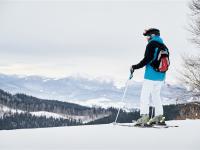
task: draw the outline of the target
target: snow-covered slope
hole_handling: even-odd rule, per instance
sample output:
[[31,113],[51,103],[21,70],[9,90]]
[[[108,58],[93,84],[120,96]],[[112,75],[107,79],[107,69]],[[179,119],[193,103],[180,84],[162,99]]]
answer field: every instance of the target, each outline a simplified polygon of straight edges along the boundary
[[[43,116],[47,118],[51,118],[49,117],[60,119],[58,118],[67,119],[73,119],[80,120],[78,119],[82,120],[83,123],[85,123],[98,119],[108,116],[110,114],[104,114],[100,115],[100,113],[98,116],[94,116],[92,117],[88,115],[67,115],[50,112],[44,111],[36,111],[34,112],[28,112],[34,116]],[[13,109],[8,107],[1,104],[0,105],[0,118],[2,118],[5,113],[12,113],[10,114],[19,113],[26,113],[26,111],[24,111],[17,109]]]
[[6,113],[6,112],[17,113],[24,113],[24,111],[16,109],[13,109],[8,107],[1,104],[0,105],[0,111]]
[[[74,76],[59,79],[49,78],[37,76],[28,76],[6,75],[0,74],[0,88],[13,94],[18,93],[23,93],[37,97],[47,99],[55,99],[63,101],[69,101],[73,103],[83,104],[88,104],[88,106],[95,105],[104,107],[113,106],[118,106],[121,99],[123,93],[124,87],[118,88],[114,81],[110,79],[109,80],[105,79],[94,78],[92,79],[84,77],[79,76],[73,77]],[[175,103],[178,97],[179,102],[184,102],[190,98],[182,95],[187,94],[187,90],[183,87],[179,85],[173,85],[165,84],[165,85],[161,93],[163,98],[163,104]],[[127,107],[131,107],[138,106],[139,102],[140,92],[142,87],[142,83],[131,80],[129,86],[126,97],[126,103]]]
[[[47,118],[51,118],[49,117],[56,118],[62,118],[67,119],[70,117],[65,116],[50,112],[44,111],[37,111],[35,112],[28,112],[31,114],[35,116],[45,116]],[[13,113],[11,114],[18,113],[26,113],[26,111],[24,111],[17,109],[13,109],[6,106],[0,104],[0,117],[5,113]]]
[[170,125],[177,125],[180,127],[174,128],[161,129],[149,128],[140,128],[119,126],[115,126],[111,124],[101,125],[80,126],[68,127],[47,128],[39,129],[25,129],[4,131],[0,131],[0,149],[5,150],[199,150],[200,146],[200,141],[199,143],[200,136],[198,133],[200,130],[200,120],[183,120],[181,121],[172,121],[166,122]]

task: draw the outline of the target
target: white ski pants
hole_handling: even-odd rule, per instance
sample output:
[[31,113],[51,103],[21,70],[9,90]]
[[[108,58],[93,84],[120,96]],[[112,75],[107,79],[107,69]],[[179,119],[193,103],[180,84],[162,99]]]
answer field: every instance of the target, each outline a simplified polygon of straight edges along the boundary
[[149,110],[150,102],[152,102],[153,106],[154,108],[155,106],[155,116],[162,115],[163,115],[163,109],[162,102],[160,96],[160,91],[163,84],[163,81],[157,81],[149,80],[145,79],[143,83],[142,92],[141,90],[140,105],[140,115],[147,114],[149,114]]

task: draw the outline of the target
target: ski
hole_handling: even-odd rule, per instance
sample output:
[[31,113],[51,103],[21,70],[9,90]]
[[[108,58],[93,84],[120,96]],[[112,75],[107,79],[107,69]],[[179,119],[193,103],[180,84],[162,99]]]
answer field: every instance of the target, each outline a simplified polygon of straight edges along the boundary
[[159,128],[157,129],[166,128],[175,128],[180,126],[174,125],[169,125],[165,124],[167,125],[153,125],[152,128]]
[[157,125],[143,126],[137,126],[134,124],[113,124],[116,125],[124,127],[130,127],[143,128],[155,128],[159,129],[166,128],[173,128],[178,127],[180,126],[174,125],[166,125],[168,124],[164,125]]

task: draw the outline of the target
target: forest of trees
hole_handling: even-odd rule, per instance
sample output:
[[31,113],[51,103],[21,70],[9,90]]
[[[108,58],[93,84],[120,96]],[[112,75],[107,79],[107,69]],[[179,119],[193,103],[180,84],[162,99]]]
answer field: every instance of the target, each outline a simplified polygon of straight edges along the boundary
[[29,112],[41,111],[45,111],[50,112],[66,115],[89,116],[92,118],[100,114],[105,114],[109,113],[104,109],[98,108],[91,108],[83,106],[76,104],[65,102],[60,101],[56,100],[48,100],[36,98],[32,96],[30,96],[23,94],[19,94],[13,95],[6,92],[2,90],[0,90],[0,104],[1,104],[10,108],[17,109]]
[[[83,120],[76,118],[78,119],[73,119],[74,116],[85,116],[90,119],[93,120],[96,118],[100,118],[106,116],[107,116],[111,113],[107,110],[102,108],[91,108],[71,103],[63,102],[55,100],[49,100],[41,99],[23,94],[19,94],[13,95],[9,93],[2,90],[0,90],[0,129],[9,129],[28,128],[49,127],[62,126],[81,125],[83,121]],[[55,113],[65,117],[66,115],[68,119],[62,118],[52,118],[54,117],[47,118],[44,116],[35,116],[30,113],[31,112],[37,112],[40,111]],[[10,109],[24,111],[20,113],[7,112],[4,112],[1,110],[4,105]]]
[[[7,106],[9,108],[20,110],[24,111],[19,113],[7,112],[2,112],[0,107],[0,114],[4,113],[0,117],[0,130],[16,129],[25,128],[39,128],[46,127],[67,126],[77,125],[100,124],[105,124],[114,122],[118,109],[114,108],[110,108],[106,109],[102,108],[91,108],[75,104],[53,100],[46,100],[40,99],[30,96],[23,94],[19,94],[13,95],[6,92],[0,89],[0,106]],[[185,118],[196,119],[200,119],[200,102],[192,102],[190,103],[181,104],[173,105],[168,105],[164,106],[164,114],[166,120],[187,119]],[[60,114],[72,115],[88,116],[91,118],[91,122],[84,123],[79,119],[67,118],[69,119],[61,118],[57,118],[42,116],[34,116],[29,112],[45,111]],[[136,109],[130,112],[121,110],[118,118],[118,122],[125,123],[129,123],[136,120],[140,117],[139,111],[140,110]],[[94,116],[102,116],[100,118]]]
[[47,118],[44,116],[34,116],[29,113],[14,113],[14,114],[10,112],[11,113],[8,113],[4,114],[2,118],[0,118],[0,130],[20,129],[23,128],[36,128],[51,127],[64,126],[68,126],[81,125],[82,124],[81,120],[70,119],[54,118],[53,117]]
[[[178,104],[164,105],[164,115],[166,118],[166,120],[175,120],[194,119],[200,119],[200,102],[190,102],[192,103]],[[122,123],[130,123],[135,120],[136,120],[140,117],[140,113],[139,110],[128,112],[121,110],[117,122]],[[92,121],[86,124],[105,124],[114,122],[117,113],[117,109],[113,108],[109,108],[109,111],[112,112],[111,115],[97,120]],[[151,116],[151,110],[150,112],[150,118]],[[149,109],[152,110],[151,108]]]

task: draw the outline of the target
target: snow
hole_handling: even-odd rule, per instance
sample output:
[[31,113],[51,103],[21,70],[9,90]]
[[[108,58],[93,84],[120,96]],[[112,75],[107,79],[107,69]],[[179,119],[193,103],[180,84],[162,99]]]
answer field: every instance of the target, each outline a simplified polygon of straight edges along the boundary
[[120,126],[111,124],[101,125],[96,125],[63,127],[36,129],[31,129],[9,130],[0,131],[0,148],[3,150],[50,150],[54,149],[59,150],[120,150],[199,150],[200,146],[200,141],[199,143],[200,136],[198,133],[200,130],[200,120],[184,120],[180,121],[170,121],[166,124],[173,125],[177,125],[180,127],[174,128],[159,129],[151,128],[141,128]]
[[[35,112],[28,112],[31,114],[35,116],[44,116],[48,118],[52,117],[55,118],[65,118],[63,119],[69,118],[69,117],[61,115],[62,114],[51,113],[53,112],[41,111],[37,111]],[[6,106],[0,104],[0,112],[2,116],[4,112],[5,113],[6,113],[10,112],[14,114],[15,113],[25,113],[26,111],[21,110],[17,109],[13,109]]]
[[51,118],[49,117],[55,118],[59,118],[57,119],[61,118],[65,118],[63,119],[67,118],[63,116],[63,115],[55,113],[44,111],[38,111],[36,112],[30,112],[32,115],[37,116],[45,116],[47,118]]
[[[28,112],[31,114],[35,116],[43,116],[47,118],[51,118],[50,117],[58,119],[61,118],[65,119],[69,119],[82,120],[83,123],[85,123],[98,119],[108,116],[110,114],[104,114],[96,116],[97,115],[92,116],[84,115],[72,115],[62,114],[50,112],[44,111],[36,111],[34,112]],[[6,106],[0,104],[0,118],[2,118],[4,113],[6,113],[11,112],[12,114],[17,113],[24,113],[27,111],[23,111],[18,109],[13,109]]]
[[[106,108],[111,106],[113,107],[117,107],[122,104],[120,103],[123,93],[124,87],[126,82],[125,80],[121,81],[117,81],[109,77],[90,77],[82,75],[77,75],[60,78],[51,78],[40,76],[25,76],[17,77],[19,76],[6,75],[0,74],[0,78],[3,80],[0,80],[1,89],[9,92],[13,94],[20,93],[26,93],[27,95],[31,95],[35,97],[46,99],[52,99],[69,102],[80,104],[88,104],[85,106],[90,106],[94,105]],[[163,99],[163,104],[175,104],[177,99],[179,103],[187,102],[188,99],[190,99],[191,95],[188,95],[186,88],[179,84],[172,84],[167,83],[163,87],[161,94]],[[129,85],[125,99],[125,104],[127,109],[132,108],[137,108],[139,105],[140,95],[142,86],[142,82],[137,82],[133,80],[129,81]],[[121,82],[121,87],[117,82]]]
[[8,107],[1,104],[0,105],[0,109],[2,113],[8,112],[15,113],[23,113],[26,112],[18,109],[13,109]]
[[88,107],[99,107],[107,109],[108,108],[112,107],[116,108],[120,108],[127,111],[133,110],[134,109],[132,108],[137,109],[139,108],[139,104],[129,102],[125,101],[125,102],[114,100],[108,99],[104,97],[99,97],[101,98],[93,99],[89,99],[84,101],[78,100],[69,101],[69,102],[77,104]]
[[81,115],[83,116],[79,115],[67,115],[54,113],[45,111],[38,111],[36,112],[30,112],[32,115],[37,116],[45,116],[47,118],[51,118],[49,117],[60,119],[60,118],[67,119],[72,119],[79,120],[79,119],[83,121],[83,123],[85,123],[98,119],[108,116],[110,114],[104,115],[106,114],[90,117],[91,116],[87,116]]

